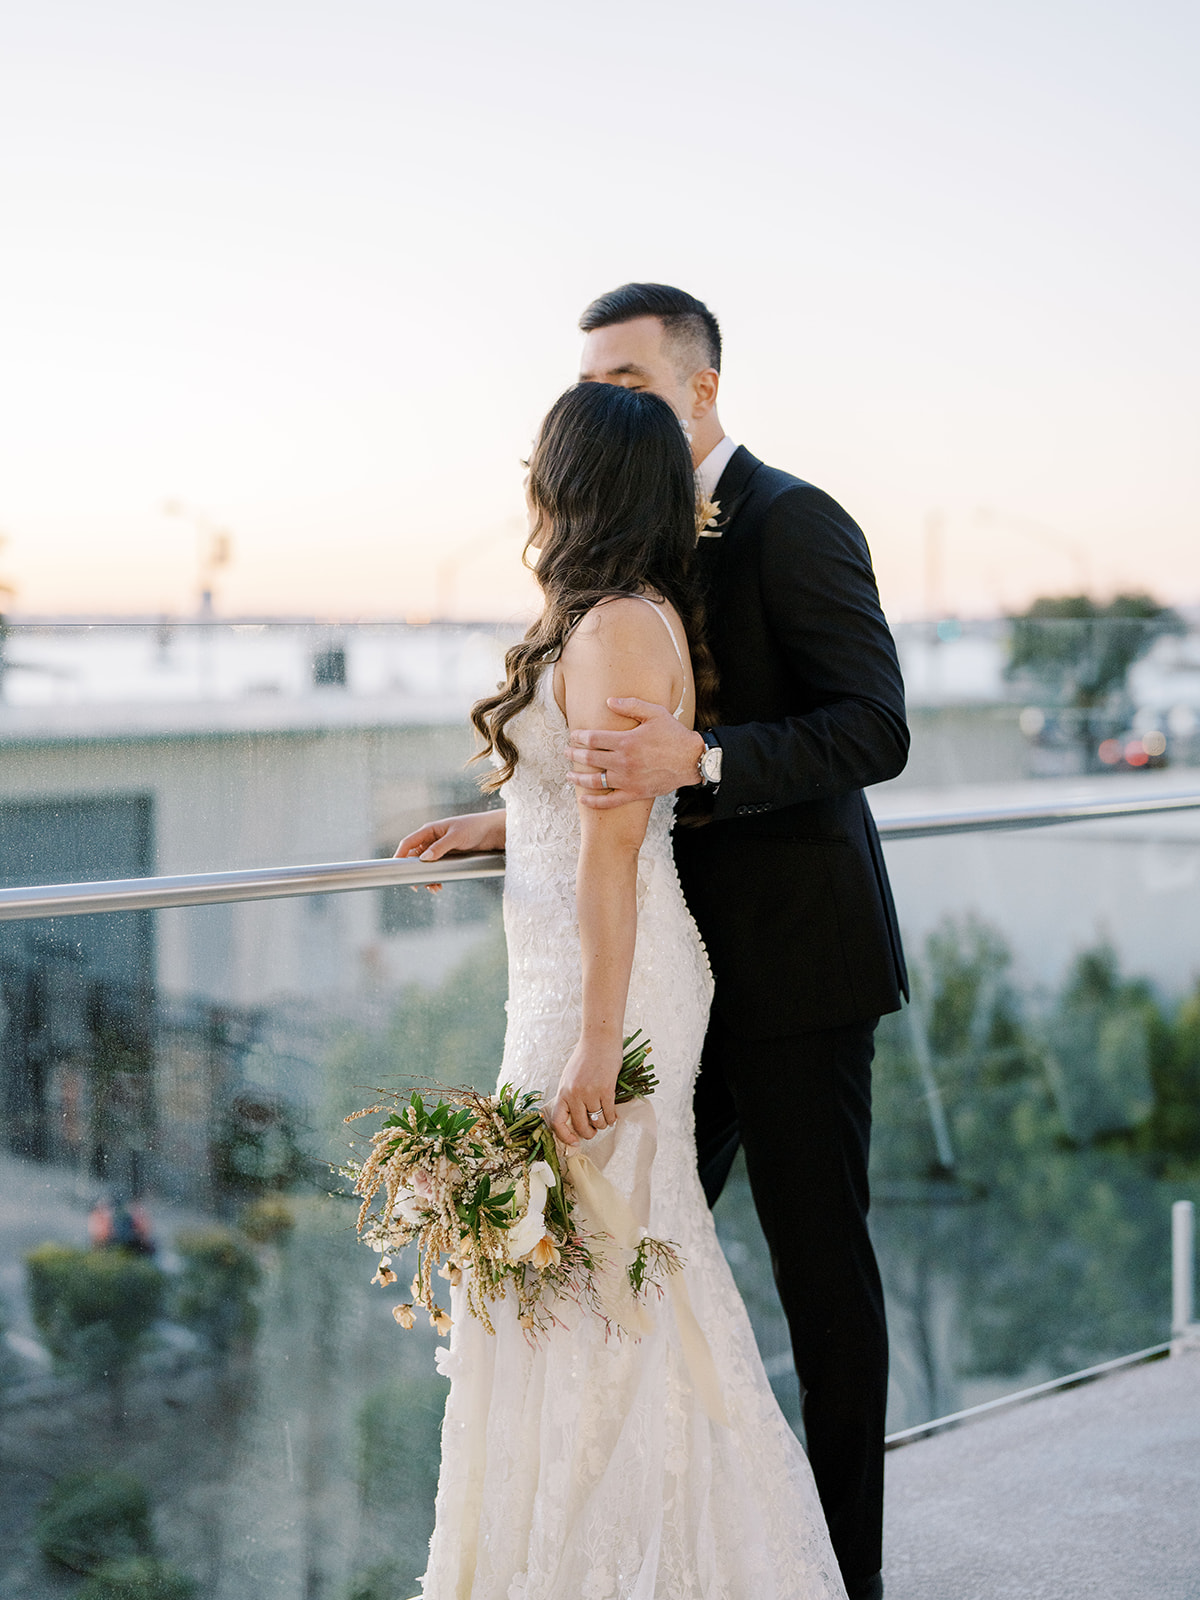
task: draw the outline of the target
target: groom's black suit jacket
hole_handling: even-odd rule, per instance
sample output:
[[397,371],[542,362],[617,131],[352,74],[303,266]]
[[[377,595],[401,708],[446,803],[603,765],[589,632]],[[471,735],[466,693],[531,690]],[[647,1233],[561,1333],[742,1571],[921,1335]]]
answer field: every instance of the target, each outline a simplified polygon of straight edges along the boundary
[[718,739],[723,749],[723,779],[716,792],[683,789],[674,849],[685,893],[706,945],[716,978],[714,1014],[746,1037],[763,1039],[868,1021],[898,1008],[907,980],[895,912],[877,833],[862,789],[900,773],[909,751],[902,680],[891,635],[881,610],[867,545],[861,531],[837,503],[813,486],[764,464],[743,447],[732,456],[717,486],[720,537],[701,538],[698,549],[711,645],[720,674]]

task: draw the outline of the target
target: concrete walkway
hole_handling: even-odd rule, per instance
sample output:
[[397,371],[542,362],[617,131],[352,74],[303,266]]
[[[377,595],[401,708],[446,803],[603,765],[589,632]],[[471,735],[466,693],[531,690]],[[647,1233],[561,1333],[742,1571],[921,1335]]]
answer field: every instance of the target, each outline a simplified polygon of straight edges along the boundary
[[1114,1374],[1082,1387],[1033,1400],[893,1451],[887,1457],[885,1600],[1200,1600],[1200,1353],[1188,1353]]

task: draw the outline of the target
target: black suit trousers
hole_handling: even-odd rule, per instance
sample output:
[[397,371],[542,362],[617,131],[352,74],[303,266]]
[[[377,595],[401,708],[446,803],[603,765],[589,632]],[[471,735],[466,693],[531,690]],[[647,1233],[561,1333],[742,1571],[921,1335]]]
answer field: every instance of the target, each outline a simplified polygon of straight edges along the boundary
[[884,1429],[888,1370],[887,1336],[882,1287],[867,1224],[874,1022],[751,1042],[714,1018],[710,1022],[696,1094],[697,1145],[701,1177],[710,1206],[720,1194],[740,1142],[744,1148],[753,1197],[770,1251],[774,1275],[791,1334],[811,1466],[842,1573],[850,1593],[881,1569]]

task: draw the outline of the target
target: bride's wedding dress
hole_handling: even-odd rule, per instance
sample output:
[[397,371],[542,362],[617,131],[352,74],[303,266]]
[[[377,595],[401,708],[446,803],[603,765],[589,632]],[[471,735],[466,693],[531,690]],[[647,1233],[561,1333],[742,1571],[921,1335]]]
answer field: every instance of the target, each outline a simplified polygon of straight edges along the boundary
[[[453,1331],[438,1364],[451,1381],[442,1438],[442,1462],[424,1600],[826,1600],[845,1596],[806,1458],[776,1404],[699,1184],[693,1139],[692,1094],[712,989],[706,956],[681,894],[671,849],[672,796],[654,803],[637,871],[638,930],[624,1031],[641,1028],[653,1043],[657,1145],[650,1176],[649,1233],[678,1245],[692,1309],[713,1356],[720,1393],[716,1407],[695,1382],[672,1297],[650,1298],[654,1329],[639,1340],[608,1336],[599,1317],[577,1310],[531,1346],[509,1299],[494,1307],[495,1336],[467,1313],[460,1288],[452,1293]],[[507,1035],[500,1080],[552,1096],[579,1034],[582,996],[575,886],[579,833],[575,791],[567,780],[567,730],[546,669],[533,703],[508,726],[521,757],[506,787],[507,862],[504,901],[510,977]],[[619,1191],[630,1193],[642,1131],[639,1117],[626,1117],[583,1147]]]

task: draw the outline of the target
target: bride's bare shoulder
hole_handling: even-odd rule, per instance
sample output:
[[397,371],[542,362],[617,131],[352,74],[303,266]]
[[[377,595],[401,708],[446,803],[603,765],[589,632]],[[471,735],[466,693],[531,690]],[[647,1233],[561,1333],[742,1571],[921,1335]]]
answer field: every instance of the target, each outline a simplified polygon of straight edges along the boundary
[[632,697],[672,706],[679,698],[682,670],[662,620],[649,604],[632,596],[617,596],[600,603],[587,612],[569,636],[557,665],[554,684],[556,698],[571,727],[628,727],[632,725],[607,708],[608,697]]
[[584,614],[569,636],[563,650],[563,661],[567,660],[569,652],[581,659],[594,653],[631,652],[636,655],[656,655],[663,646],[673,655],[661,618],[649,603],[633,595],[618,595],[601,601]]

